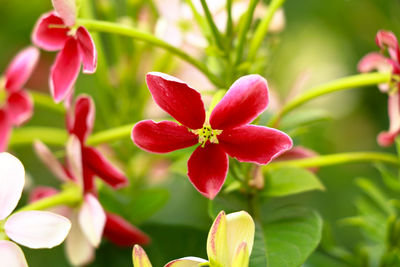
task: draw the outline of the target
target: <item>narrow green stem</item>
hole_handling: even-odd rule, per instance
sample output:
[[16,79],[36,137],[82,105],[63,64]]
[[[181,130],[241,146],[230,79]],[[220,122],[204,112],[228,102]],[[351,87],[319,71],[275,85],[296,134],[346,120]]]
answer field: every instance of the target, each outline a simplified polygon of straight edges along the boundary
[[275,127],[279,124],[280,119],[286,114],[297,107],[317,97],[339,91],[353,89],[382,83],[386,83],[390,82],[391,78],[391,73],[371,73],[359,74],[351,76],[338,79],[315,87],[307,91],[303,94],[297,97],[285,104],[281,111],[274,116],[270,121],[269,125]]
[[17,211],[17,212],[21,211],[36,210],[43,210],[62,205],[73,206],[71,207],[78,205],[82,200],[82,195],[77,186],[69,186],[63,191],[55,195],[48,197],[42,199],[27,205],[18,210]]
[[104,143],[106,143],[123,139],[127,139],[130,137],[134,124],[128,124],[130,125],[126,125],[99,132],[93,134],[88,138],[87,143],[89,145],[96,145]]
[[44,127],[37,127],[31,126],[33,127],[24,127],[15,129],[12,133],[9,145],[12,147],[24,145],[28,145],[32,144],[36,140],[40,140],[45,143],[51,145],[58,145],[63,146],[67,142],[68,135],[65,129],[58,128]]
[[259,0],[250,0],[249,6],[245,15],[244,20],[245,21],[243,26],[240,30],[237,48],[236,55],[235,66],[239,64],[242,58],[243,51],[244,49],[244,45],[246,41],[247,34],[252,22],[253,18],[254,11],[257,5]]
[[224,46],[222,38],[220,33],[213,20],[212,15],[205,0],[200,0],[209,26],[215,40],[215,42],[219,48],[223,51],[224,51]]
[[326,155],[317,156],[309,158],[293,160],[281,161],[272,162],[264,167],[264,170],[286,166],[290,166],[306,168],[315,167],[320,167],[336,165],[349,163],[364,162],[380,162],[400,166],[400,160],[395,156],[391,154],[374,152],[351,152],[347,153],[342,153]]
[[226,8],[227,12],[227,18],[226,35],[227,35],[229,40],[231,41],[231,37],[233,32],[233,26],[232,9],[232,0],[227,0]]
[[255,59],[258,50],[260,46],[268,31],[270,23],[276,11],[282,6],[285,1],[286,0],[272,0],[269,6],[268,7],[267,13],[260,23],[256,30],[254,35],[250,44],[250,48],[249,52],[248,61],[251,62]]
[[77,19],[77,25],[81,25],[85,27],[90,31],[103,32],[111,33],[131,37],[137,40],[143,41],[153,45],[164,49],[186,61],[194,66],[207,76],[209,80],[219,87],[223,87],[224,83],[215,75],[209,71],[206,65],[194,58],[189,55],[182,50],[165,42],[149,33],[127,26],[121,24],[104,21],[93,20],[83,19]]
[[34,91],[29,90],[29,92],[33,99],[35,107],[36,106],[42,107],[48,110],[56,112],[56,113],[65,114],[65,109],[62,104],[56,104],[54,101],[49,95],[41,93]]

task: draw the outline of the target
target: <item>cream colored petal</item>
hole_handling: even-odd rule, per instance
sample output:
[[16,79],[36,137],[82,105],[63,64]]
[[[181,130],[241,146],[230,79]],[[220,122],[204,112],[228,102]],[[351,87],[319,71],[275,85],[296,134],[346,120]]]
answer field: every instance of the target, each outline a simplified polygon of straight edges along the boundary
[[227,235],[227,217],[224,211],[221,211],[214,221],[214,222],[209,232],[207,242],[207,252],[209,260],[212,265],[214,264],[217,266],[221,265],[224,266],[229,266],[229,253]]
[[143,249],[143,248],[138,245],[135,245],[133,249],[132,255],[133,263],[134,267],[152,267],[152,266],[148,258],[146,253]]
[[242,242],[237,249],[233,258],[232,267],[248,267],[249,263],[249,251],[246,243],[244,242]]
[[182,258],[175,260],[174,260],[166,264],[164,267],[197,267],[202,263],[206,263],[207,261],[203,259],[195,257],[184,257],[186,258]]

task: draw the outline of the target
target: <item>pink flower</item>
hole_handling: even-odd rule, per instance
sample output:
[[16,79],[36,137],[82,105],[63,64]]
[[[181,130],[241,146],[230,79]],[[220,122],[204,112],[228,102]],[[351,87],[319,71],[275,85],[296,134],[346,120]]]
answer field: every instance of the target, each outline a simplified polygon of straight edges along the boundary
[[10,134],[13,126],[18,126],[29,120],[33,112],[33,102],[29,94],[22,89],[22,88],[31,75],[35,67],[39,57],[39,51],[33,47],[29,47],[18,53],[6,70],[4,76],[0,81],[0,152],[6,150]]
[[136,145],[144,150],[155,153],[165,153],[184,148],[200,143],[191,156],[188,162],[188,175],[191,182],[200,193],[211,199],[215,197],[224,183],[228,170],[228,155],[237,159],[242,162],[250,162],[260,164],[266,164],[283,152],[291,148],[292,140],[283,132],[274,129],[248,124],[264,111],[268,104],[268,91],[267,82],[260,75],[248,75],[237,80],[211,112],[210,117],[206,116],[204,105],[198,92],[177,78],[161,73],[148,73],[146,78],[147,84],[155,102],[165,111],[177,120],[180,124],[169,121],[156,122],[149,120],[141,121],[134,126],[132,133],[132,140]]
[[25,174],[24,167],[18,159],[10,154],[4,152],[0,154],[0,236],[5,235],[15,243],[7,240],[0,240],[0,257],[2,266],[13,267],[21,267],[28,266],[22,250],[16,243],[23,245],[33,249],[42,248],[51,248],[57,246],[62,243],[68,234],[71,228],[71,224],[69,220],[62,216],[46,211],[23,211],[11,214],[17,205],[21,196],[25,180]]
[[47,13],[41,16],[33,31],[32,38],[34,44],[43,49],[50,51],[54,51],[61,50],[57,56],[54,64],[51,69],[50,80],[50,89],[55,101],[59,102],[63,100],[72,93],[74,84],[78,76],[81,64],[83,64],[83,72],[88,74],[96,72],[97,62],[97,52],[92,38],[87,30],[83,26],[75,27],[76,17],[76,11],[75,0],[52,0],[55,11]]
[[[395,75],[400,75],[400,50],[396,36],[391,32],[380,30],[376,36],[376,42],[382,52],[386,50],[388,51],[388,57],[385,57],[382,53],[373,52],[368,54],[361,59],[358,65],[359,72],[368,72],[373,70],[377,70],[381,72],[390,71]],[[382,146],[389,146],[393,144],[396,137],[400,132],[400,99],[399,95],[400,84],[398,80],[387,84],[380,84],[379,87],[381,91],[389,94],[388,105],[388,111],[390,123],[389,131],[385,132],[381,132],[378,136],[378,143]]]

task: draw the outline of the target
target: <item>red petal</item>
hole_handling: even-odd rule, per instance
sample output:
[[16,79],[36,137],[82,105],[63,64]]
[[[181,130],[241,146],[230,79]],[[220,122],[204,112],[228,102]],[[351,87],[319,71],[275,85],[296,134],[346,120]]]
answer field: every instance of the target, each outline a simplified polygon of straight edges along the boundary
[[95,106],[91,97],[87,96],[82,96],[82,95],[77,98],[74,111],[72,114],[68,114],[67,122],[67,126],[69,133],[74,134],[78,137],[83,144],[92,131],[94,125],[95,115]]
[[150,243],[150,239],[147,235],[131,224],[118,215],[107,212],[105,217],[107,218],[105,227],[103,235],[112,242],[120,246],[132,246],[136,244],[145,245]]
[[39,186],[35,188],[34,188],[29,195],[29,201],[27,202],[31,203],[42,199],[48,197],[52,196],[58,193],[59,191],[56,189],[52,187],[44,186]]
[[400,98],[399,93],[394,93],[396,94],[389,95],[388,104],[388,113],[390,122],[390,126],[389,131],[385,132],[381,132],[378,136],[378,141],[379,145],[384,146],[389,146],[393,144],[395,140],[395,139],[400,132]]
[[81,63],[81,59],[77,41],[73,38],[70,38],[66,43],[63,49],[59,52],[57,56],[54,64],[51,69],[50,89],[54,99],[57,103],[61,101],[65,98],[70,94],[79,73]]
[[18,91],[20,92],[12,93],[10,94],[7,100],[7,109],[9,117],[11,123],[18,126],[22,124],[31,118],[33,111],[33,101],[31,97],[28,93],[23,91]]
[[6,81],[5,88],[10,92],[14,92],[20,90],[29,78],[31,75],[38,61],[39,57],[39,50],[34,47],[28,47],[17,54],[12,61],[8,67],[5,73],[5,77]]
[[381,49],[385,48],[386,45],[387,47],[390,55],[394,60],[398,61],[400,54],[397,38],[396,37],[392,32],[380,30],[377,34],[375,40],[377,44]]
[[118,187],[124,186],[128,183],[127,179],[123,172],[122,172],[111,164],[100,152],[95,149],[91,147],[83,147],[82,154],[82,158],[84,165],[88,167],[92,172],[111,186],[115,188],[120,188]]
[[95,174],[90,168],[90,167],[83,164],[83,176],[84,192],[87,193],[92,193],[95,195],[97,194],[94,182],[95,182],[94,179]]
[[76,34],[79,45],[79,46],[81,53],[83,65],[83,71],[84,73],[88,73],[90,74],[95,72],[97,67],[97,51],[93,40],[91,36],[87,30],[83,27],[79,27]]
[[153,121],[149,120],[145,120],[137,123],[133,128],[131,137],[133,141],[137,146],[146,151],[156,153],[165,153],[184,148],[192,146],[198,142],[198,138],[195,134],[191,132],[185,127],[177,124],[177,123],[169,121],[162,121],[157,123]]
[[266,164],[279,155],[292,147],[292,141],[290,137],[284,133],[275,129],[259,126],[251,125],[247,125],[224,131],[218,136],[219,143],[226,153],[242,162],[249,162],[261,164]]
[[11,124],[8,118],[8,116],[5,110],[1,109],[0,110],[0,152],[1,152],[5,151],[8,145],[8,143],[10,135],[12,128]]
[[384,71],[390,71],[392,67],[387,58],[385,57],[381,54],[376,52],[373,52],[366,55],[362,58],[358,64],[358,68],[359,72],[369,72],[373,70]]
[[147,73],[146,80],[149,89],[155,102],[165,111],[182,124],[191,129],[198,129],[202,127],[205,121],[205,111],[203,102],[200,93],[195,90],[182,81],[166,74],[155,72]]
[[232,85],[226,94],[213,110],[210,117],[210,124],[213,129],[229,129],[249,123],[255,119],[258,115],[264,111],[268,104],[268,86],[266,80],[259,75],[248,75],[240,78]]
[[229,163],[227,154],[225,153],[220,145],[207,143],[204,148],[200,146],[194,151],[190,158],[188,162],[188,175],[190,180],[195,187],[198,191],[209,199],[213,199],[217,195],[221,188],[224,183],[227,174],[228,168],[228,163]]
[[[34,44],[43,49],[50,51],[54,51],[62,49],[64,47],[65,43],[68,39],[68,34],[69,28],[65,26],[63,20],[53,12],[45,14],[41,16],[36,24],[32,34],[32,40]],[[59,27],[48,27],[51,25],[59,25]]]

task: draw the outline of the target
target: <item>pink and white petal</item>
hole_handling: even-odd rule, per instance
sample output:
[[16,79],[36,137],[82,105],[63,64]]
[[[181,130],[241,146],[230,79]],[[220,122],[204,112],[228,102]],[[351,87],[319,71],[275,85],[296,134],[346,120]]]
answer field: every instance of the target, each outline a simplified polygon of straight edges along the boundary
[[83,73],[85,73],[90,74],[95,72],[97,67],[97,51],[93,40],[89,32],[85,28],[81,26],[82,27],[79,27],[76,33],[77,38],[82,58],[83,66]]
[[398,61],[400,55],[398,54],[400,53],[397,39],[395,35],[391,32],[389,31],[380,30],[377,34],[375,40],[378,46],[382,49],[386,47],[387,45],[389,53],[391,57],[391,58],[397,61]]
[[65,182],[70,181],[71,179],[68,175],[64,168],[54,155],[46,145],[40,141],[36,140],[33,145],[34,149],[34,150],[36,154],[39,158],[54,175],[62,181]]
[[83,188],[83,172],[82,151],[81,144],[78,138],[74,135],[70,135],[70,137],[67,143],[66,148],[66,162],[68,169],[68,170],[72,175],[73,180],[82,188]]
[[377,70],[381,72],[385,72],[386,71],[390,72],[392,70],[392,66],[391,65],[388,61],[388,59],[381,54],[376,52],[373,52],[366,55],[360,60],[358,64],[358,68],[359,72],[369,72],[373,70]]
[[135,245],[133,249],[132,254],[133,266],[136,267],[152,267],[151,263],[146,253],[143,249],[143,248],[138,245]]
[[228,169],[228,163],[229,165],[228,157],[220,145],[216,144],[206,143],[205,147],[198,146],[189,159],[188,164],[188,175],[191,182],[199,192],[209,199],[213,199],[217,195],[225,181]]
[[20,92],[15,92],[10,94],[7,100],[7,109],[11,123],[14,125],[19,126],[21,125],[30,119],[33,113],[33,102],[32,98],[29,93],[28,93],[24,91],[18,91]]
[[166,153],[180,149],[192,146],[198,143],[198,137],[184,126],[182,126],[174,122],[168,121],[155,122],[151,120],[145,120],[137,123],[133,128],[131,137],[134,143],[140,148],[146,151],[156,153]]
[[2,152],[0,155],[0,221],[4,219],[11,214],[17,205],[21,196],[25,181],[25,172],[24,167],[20,161],[14,156],[6,152]]
[[30,192],[29,197],[29,203],[31,203],[42,199],[45,198],[55,195],[60,192],[58,190],[52,187],[44,186],[39,186],[37,187],[36,187]]
[[387,147],[391,146],[394,143],[397,136],[398,134],[399,136],[400,132],[382,132],[378,134],[377,140],[378,144],[383,147]]
[[269,100],[268,91],[268,85],[266,80],[259,75],[254,74],[241,77],[233,84],[223,98],[214,108],[210,116],[210,124],[213,129],[220,129],[222,130],[237,127],[251,122],[266,109]]
[[23,252],[21,248],[13,242],[5,240],[0,240],[0,257],[2,266],[13,267],[28,267],[28,265]]
[[73,115],[71,114],[67,117],[70,117],[68,125],[68,129],[70,133],[76,135],[83,144],[85,141],[92,131],[94,125],[95,115],[95,106],[92,98],[88,96],[84,95],[80,95],[76,100]]
[[86,166],[97,176],[105,182],[114,188],[119,188],[127,185],[128,180],[124,173],[116,167],[102,155],[99,151],[94,148],[90,147],[83,147],[82,155],[83,163]]
[[255,228],[255,224],[252,218],[248,213],[244,211],[239,212],[231,213],[226,216],[227,226],[227,240],[229,251],[229,258],[232,262],[238,249],[244,241],[250,253],[252,250],[254,240]]
[[70,217],[72,225],[71,230],[65,242],[65,249],[67,257],[70,263],[74,266],[84,266],[90,263],[94,259],[95,253],[95,249],[94,247],[85,236],[80,226],[77,213],[73,212]]
[[9,140],[12,128],[12,125],[10,121],[7,113],[6,110],[2,109],[0,109],[0,152],[2,152],[6,150],[8,145]]
[[202,127],[206,118],[204,106],[200,93],[195,90],[182,81],[175,77],[163,73],[155,72],[151,72],[146,75],[146,82],[154,100],[163,110],[173,117],[179,122],[190,129],[198,129]]
[[284,133],[278,130],[261,126],[251,125],[247,125],[231,129],[225,130],[218,136],[219,144],[228,155],[237,159],[242,162],[250,162],[260,164],[266,164],[278,156],[285,151],[290,149],[293,143],[290,137]]
[[106,221],[106,216],[104,210],[99,202],[96,197],[89,193],[84,196],[84,202],[81,207],[79,213],[79,223],[83,233],[89,241],[94,247],[98,247],[101,241],[101,237],[102,237]]
[[[288,150],[286,151],[274,159],[274,161],[283,161],[299,159],[311,158],[316,156],[319,154],[318,153],[312,150],[302,146],[295,146]],[[308,168],[309,171],[316,173],[318,170],[318,168]]]
[[249,263],[250,253],[247,245],[246,242],[242,242],[238,247],[234,255],[232,263],[232,267],[248,267]]
[[215,219],[211,228],[208,234],[207,241],[207,252],[208,258],[212,265],[221,266],[230,266],[229,250],[228,246],[227,231],[227,223],[225,211],[221,211]]
[[[64,23],[61,17],[57,16],[54,12],[50,12],[41,16],[36,24],[32,34],[32,42],[37,46],[43,49],[50,51],[56,51],[62,49],[69,37],[68,34],[69,29]],[[55,24],[58,27],[54,27]]]
[[7,220],[4,226],[5,232],[9,238],[18,243],[27,247],[36,249],[37,248],[51,248],[57,246],[63,242],[67,236],[72,225],[68,219],[60,215],[46,211],[21,211],[10,216]]
[[106,215],[106,223],[104,231],[104,236],[112,242],[117,245],[122,246],[126,246],[130,247],[136,244],[145,245],[150,244],[150,238],[144,233],[140,230],[118,215],[107,212]]
[[63,100],[70,94],[72,90],[79,73],[80,69],[81,62],[81,58],[77,41],[73,38],[69,38],[65,44],[64,48],[59,52],[53,65],[51,69],[50,80],[50,90],[55,102],[59,103]]
[[388,105],[388,113],[390,122],[390,126],[389,131],[385,132],[381,132],[378,136],[377,140],[380,146],[386,146],[384,147],[390,146],[394,143],[395,139],[400,133],[400,97],[398,91],[397,93],[390,95],[389,94]]
[[29,78],[31,75],[38,61],[39,57],[39,50],[36,48],[31,46],[26,48],[17,54],[12,61],[5,72],[5,88],[10,92],[14,92],[20,90]]
[[174,260],[166,264],[164,267],[197,267],[200,265],[198,264],[206,263],[207,261],[203,259],[196,257],[185,257],[175,260]]
[[62,19],[66,26],[72,26],[75,24],[77,12],[76,4],[76,0],[52,0],[52,3],[54,8],[57,13]]

